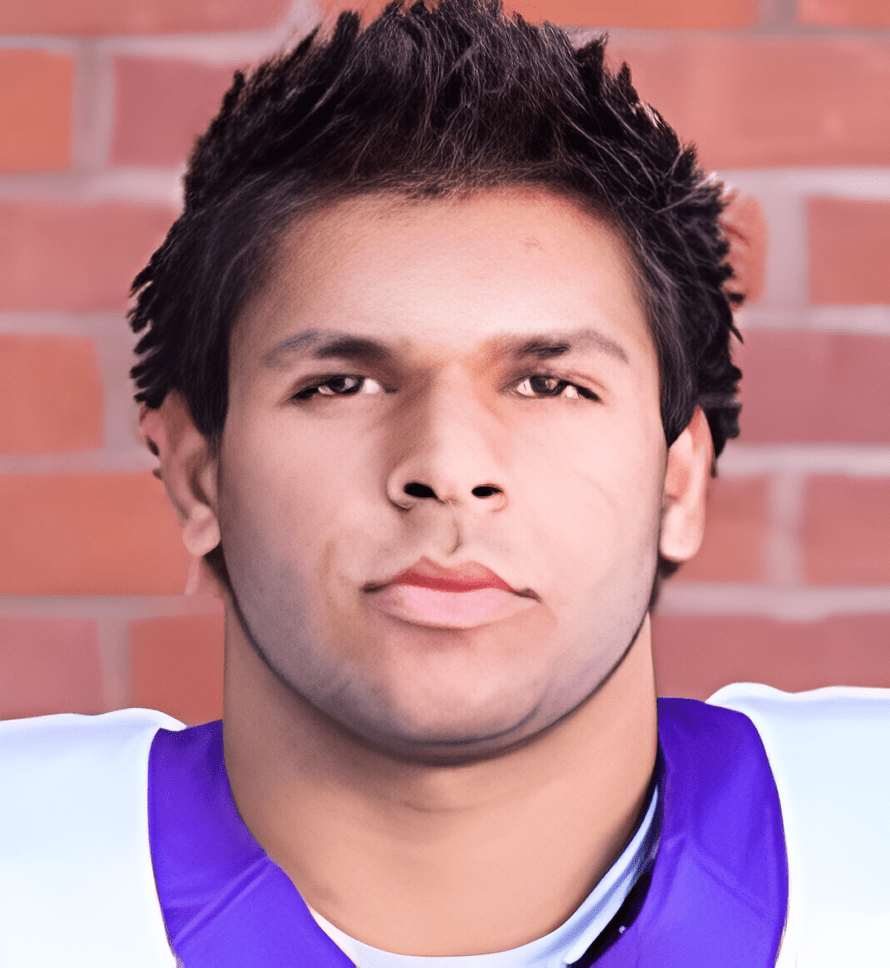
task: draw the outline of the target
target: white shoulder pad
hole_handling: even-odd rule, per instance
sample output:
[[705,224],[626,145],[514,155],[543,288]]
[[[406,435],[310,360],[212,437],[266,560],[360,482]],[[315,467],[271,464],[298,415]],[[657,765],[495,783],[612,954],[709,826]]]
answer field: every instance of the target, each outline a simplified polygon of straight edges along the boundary
[[776,781],[783,813],[790,870],[790,907],[786,942],[797,950],[797,968],[888,968],[890,964],[890,689],[834,687],[789,694],[760,684],[742,683],[721,688],[708,702],[740,711],[750,717],[761,735]]
[[0,964],[16,968],[171,968],[176,963],[168,944],[153,880],[147,826],[147,757],[157,728],[180,729],[182,724],[163,713],[134,709],[96,716],[67,714],[0,722]]

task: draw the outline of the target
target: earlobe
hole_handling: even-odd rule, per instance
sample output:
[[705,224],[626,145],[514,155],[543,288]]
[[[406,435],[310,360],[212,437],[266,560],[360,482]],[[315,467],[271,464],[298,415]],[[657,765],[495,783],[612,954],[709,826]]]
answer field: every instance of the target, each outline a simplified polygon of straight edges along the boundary
[[200,559],[219,544],[220,532],[217,514],[217,462],[209,442],[195,425],[184,398],[176,391],[167,394],[161,406],[155,409],[143,406],[140,416],[140,431],[146,444],[160,461],[160,476],[183,529],[183,540],[189,552]]
[[696,409],[691,421],[669,448],[664,486],[661,531],[659,546],[662,556],[673,562],[683,562],[692,557],[700,547],[704,533],[707,491],[714,457],[713,444],[706,417],[700,407]]

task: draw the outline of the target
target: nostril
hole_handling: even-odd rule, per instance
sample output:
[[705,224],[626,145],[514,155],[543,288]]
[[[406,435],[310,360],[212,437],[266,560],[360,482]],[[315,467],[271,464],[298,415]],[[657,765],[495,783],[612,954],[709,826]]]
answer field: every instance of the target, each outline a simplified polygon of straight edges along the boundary
[[477,497],[482,498],[490,497],[501,492],[499,488],[489,485],[475,487],[472,491],[472,494]]
[[428,486],[415,482],[410,482],[404,486],[403,490],[407,494],[414,497],[419,497],[423,498],[436,497],[435,492]]
[[[429,498],[438,499],[435,491],[427,485],[414,481],[404,484],[403,491],[406,495],[417,498]],[[471,494],[478,498],[488,498],[503,493],[501,489],[493,485],[481,485],[472,489]]]

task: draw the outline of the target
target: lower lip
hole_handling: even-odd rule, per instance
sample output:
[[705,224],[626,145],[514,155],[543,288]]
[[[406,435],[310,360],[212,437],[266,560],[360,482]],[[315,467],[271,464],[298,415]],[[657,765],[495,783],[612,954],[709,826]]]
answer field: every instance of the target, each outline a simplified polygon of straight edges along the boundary
[[371,603],[378,609],[388,615],[411,623],[434,628],[468,629],[492,623],[518,614],[534,606],[536,600],[496,588],[483,588],[462,592],[442,591],[418,586],[402,584],[391,584],[369,594]]

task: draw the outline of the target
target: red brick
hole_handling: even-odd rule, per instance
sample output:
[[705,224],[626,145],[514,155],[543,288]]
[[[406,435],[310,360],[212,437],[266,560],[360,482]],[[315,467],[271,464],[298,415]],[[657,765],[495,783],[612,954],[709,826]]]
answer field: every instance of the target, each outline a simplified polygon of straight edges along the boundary
[[131,622],[130,627],[131,700],[134,706],[159,709],[190,725],[222,718],[224,632],[222,609],[214,614],[155,618]]
[[387,4],[389,0],[316,0],[315,6],[319,12],[321,20],[329,24],[335,21],[341,12],[348,10],[355,10],[361,14],[363,22],[367,22],[377,16]]
[[104,711],[102,677],[98,648],[96,622],[88,619],[64,619],[0,617],[0,719],[13,718],[63,712],[97,713]]
[[707,524],[704,543],[698,554],[680,569],[674,581],[759,581],[765,579],[765,548],[768,529],[766,483],[762,478],[740,479],[718,478],[711,483],[708,505]]
[[720,4],[709,0],[511,0],[505,6],[522,14],[527,19],[537,22],[545,20],[568,25],[602,27],[646,28],[733,28],[754,26],[758,19],[758,0],[721,0]]
[[28,453],[93,449],[101,445],[103,436],[102,421],[103,394],[92,339],[71,336],[0,334],[0,453]]
[[748,681],[759,682],[788,691],[800,691],[832,685],[890,687],[890,612],[876,615],[835,616],[814,622],[785,622],[764,617],[742,616],[656,616],[654,630],[656,678],[659,695],[705,699],[727,683]]
[[176,60],[124,57],[115,62],[115,89],[114,128],[111,152],[112,163],[157,166],[179,166],[185,161],[196,136],[201,133],[218,110],[222,96],[231,83],[234,67],[222,67]]
[[156,206],[135,206],[113,203],[80,206],[0,200],[0,310],[63,310],[76,311],[121,310],[127,305],[127,295],[133,278],[163,239],[177,213],[173,209]]
[[0,49],[0,131],[4,132],[0,144],[0,172],[14,172],[56,170],[68,168],[71,162],[73,59],[67,55],[32,49],[24,50]]
[[890,201],[862,201],[832,198],[810,198],[807,207],[808,212],[810,273],[809,284],[811,302],[819,304],[863,304],[890,303]]
[[[504,7],[508,13],[517,12],[530,21],[539,23],[545,20],[566,25],[581,26],[644,28],[732,28],[753,26],[758,22],[758,0],[721,0],[720,4],[709,0],[505,0]],[[364,19],[373,18],[386,4],[387,0],[319,0],[317,5],[328,22],[344,9],[356,9],[361,11]]]
[[805,331],[778,331],[752,330],[745,333],[745,344],[737,355],[743,372],[741,399],[743,404],[741,417],[742,441],[749,443],[774,442],[828,442],[887,443],[890,433],[890,337]]
[[178,594],[184,589],[190,559],[182,544],[180,531],[161,484],[147,472],[127,474],[0,475],[0,594]]
[[107,0],[30,0],[0,0],[0,22],[3,32],[9,34],[25,34],[102,35],[251,30],[271,27],[280,21],[289,8],[288,0],[253,0],[249,4],[238,0]]
[[809,478],[806,487],[802,532],[806,579],[813,584],[890,586],[890,479],[860,479],[837,477]]
[[733,189],[729,194],[730,201],[723,214],[722,223],[729,246],[729,260],[735,274],[726,287],[731,291],[742,294],[747,300],[746,305],[761,297],[765,281],[769,234],[769,227],[765,213],[756,198]]
[[885,0],[798,0],[798,19],[805,24],[840,27],[890,27],[890,8]]
[[616,38],[610,49],[613,63],[628,60],[637,89],[676,127],[683,139],[697,143],[705,168],[735,168],[798,165],[884,165],[890,152],[890,127],[880,120],[890,116],[890,41],[868,38],[799,38],[666,35]]

